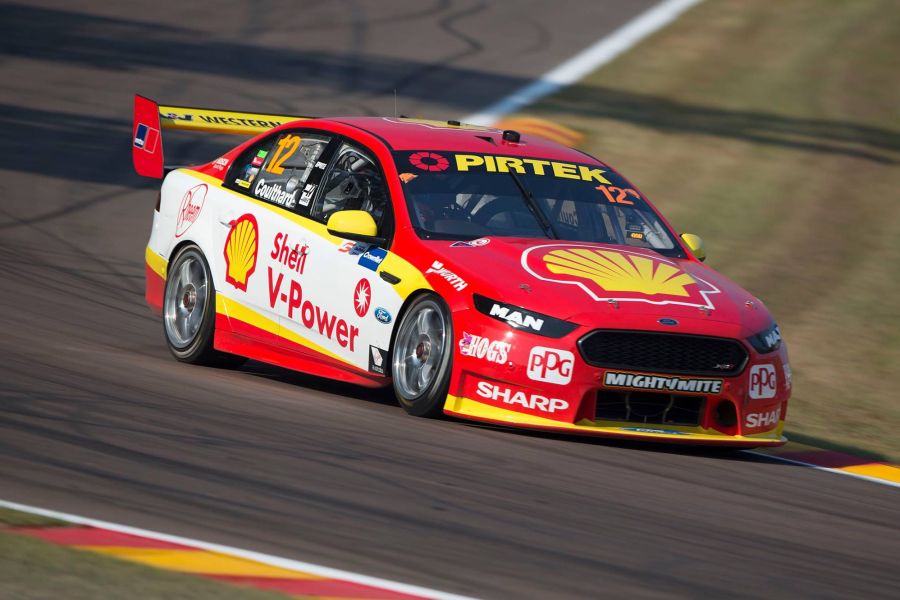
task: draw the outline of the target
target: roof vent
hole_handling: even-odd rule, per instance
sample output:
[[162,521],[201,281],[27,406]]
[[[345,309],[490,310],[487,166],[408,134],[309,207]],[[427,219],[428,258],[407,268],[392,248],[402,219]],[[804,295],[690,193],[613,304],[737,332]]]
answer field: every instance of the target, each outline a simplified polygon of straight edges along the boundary
[[517,131],[513,130],[504,130],[502,134],[502,139],[507,142],[514,143],[519,143],[520,139],[520,135]]
[[461,124],[461,122],[457,120],[448,120],[447,123],[448,125],[453,126],[459,127]]

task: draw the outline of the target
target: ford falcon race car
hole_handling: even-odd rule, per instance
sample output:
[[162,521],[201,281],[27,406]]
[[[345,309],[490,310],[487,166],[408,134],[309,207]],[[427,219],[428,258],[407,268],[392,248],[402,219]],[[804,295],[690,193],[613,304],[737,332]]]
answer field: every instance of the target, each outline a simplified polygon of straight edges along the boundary
[[[368,387],[392,386],[400,405],[413,416],[447,416],[550,431],[674,442],[748,447],[781,445],[792,373],[778,326],[761,301],[703,264],[704,250],[698,236],[677,233],[636,187],[605,163],[579,151],[510,130],[401,118],[356,117],[320,119],[166,106],[136,96],[132,151],[137,173],[163,179],[146,254],[146,301],[162,319],[167,345],[178,361],[235,366],[247,358]],[[163,128],[252,135],[246,142],[204,164],[182,168],[163,166]]]

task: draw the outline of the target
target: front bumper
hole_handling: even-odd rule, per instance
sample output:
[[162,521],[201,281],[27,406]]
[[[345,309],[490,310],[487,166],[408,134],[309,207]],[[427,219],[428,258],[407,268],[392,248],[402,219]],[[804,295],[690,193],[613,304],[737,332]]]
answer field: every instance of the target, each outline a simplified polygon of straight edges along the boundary
[[[453,314],[457,340],[450,388],[444,407],[444,414],[477,421],[553,432],[676,443],[741,447],[779,446],[787,442],[783,432],[790,387],[786,348],[762,356],[746,345],[749,356],[744,367],[731,377],[681,376],[649,371],[629,371],[593,366],[585,362],[576,344],[591,329],[583,327],[562,338],[553,339],[505,325],[469,309]],[[686,419],[684,409],[662,411],[654,417],[652,409],[641,416],[627,408],[628,417],[608,408],[613,404],[664,403],[670,398],[670,408],[684,402],[693,406],[691,417]],[[536,352],[543,356],[545,368],[569,359],[570,365],[553,373],[544,368],[536,378],[534,361]],[[750,376],[763,371],[774,373],[773,388],[760,389]],[[687,335],[715,335],[715,331],[683,331]],[[556,351],[558,359],[546,358]]]

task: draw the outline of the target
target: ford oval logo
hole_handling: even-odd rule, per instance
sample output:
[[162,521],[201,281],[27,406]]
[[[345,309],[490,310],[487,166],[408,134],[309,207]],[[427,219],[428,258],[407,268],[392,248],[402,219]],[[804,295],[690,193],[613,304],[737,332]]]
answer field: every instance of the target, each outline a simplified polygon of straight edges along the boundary
[[385,309],[381,307],[377,307],[374,312],[374,317],[380,322],[386,324],[392,322],[392,317],[390,313]]
[[660,318],[662,319],[658,319],[658,323],[665,326],[676,326],[680,323],[676,320],[671,318]]

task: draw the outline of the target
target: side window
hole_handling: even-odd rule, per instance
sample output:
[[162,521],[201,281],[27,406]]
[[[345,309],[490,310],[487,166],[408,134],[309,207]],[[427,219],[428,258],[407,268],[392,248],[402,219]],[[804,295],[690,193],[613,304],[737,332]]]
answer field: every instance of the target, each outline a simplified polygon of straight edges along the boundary
[[310,215],[314,219],[325,222],[331,214],[340,210],[363,210],[371,214],[381,233],[385,225],[388,198],[382,173],[375,160],[362,150],[344,142],[338,151],[336,160],[330,170],[325,176],[322,185],[322,192]]
[[240,190],[258,199],[292,210],[309,205],[314,196],[326,165],[324,154],[331,138],[324,135],[289,130],[248,149],[234,165],[228,176],[227,186]]

